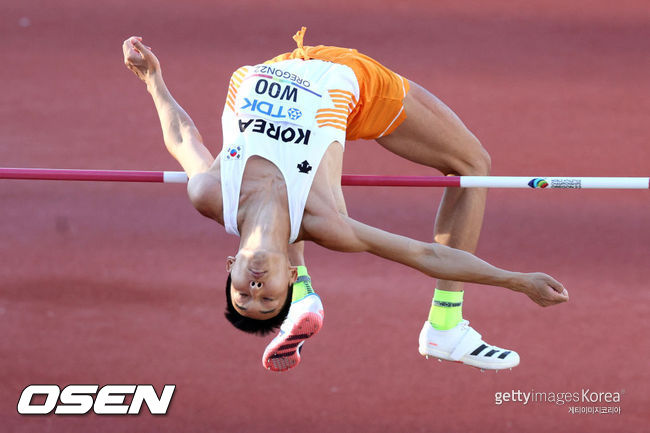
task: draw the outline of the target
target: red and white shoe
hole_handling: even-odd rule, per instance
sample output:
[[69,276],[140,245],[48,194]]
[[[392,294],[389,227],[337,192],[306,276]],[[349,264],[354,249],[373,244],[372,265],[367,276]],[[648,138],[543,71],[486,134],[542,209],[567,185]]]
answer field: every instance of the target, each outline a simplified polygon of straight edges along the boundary
[[472,328],[467,320],[463,320],[453,328],[448,330],[437,330],[427,321],[422,328],[419,338],[419,350],[420,354],[427,357],[432,356],[444,360],[458,362],[478,368],[496,370],[516,367],[520,361],[519,355],[514,351],[493,346],[483,341],[480,334]]
[[291,306],[287,317],[280,328],[280,332],[266,347],[262,360],[263,365],[266,369],[279,372],[288,370],[298,365],[301,359],[300,350],[306,340],[319,332],[323,324],[324,312],[322,303],[318,295],[314,293],[307,296],[301,300],[294,302]]

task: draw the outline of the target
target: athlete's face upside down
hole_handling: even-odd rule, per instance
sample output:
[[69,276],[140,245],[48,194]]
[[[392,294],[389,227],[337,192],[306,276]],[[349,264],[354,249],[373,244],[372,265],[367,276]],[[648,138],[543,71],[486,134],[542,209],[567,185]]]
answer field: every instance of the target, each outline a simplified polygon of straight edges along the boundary
[[251,249],[241,248],[235,257],[227,257],[227,270],[230,274],[232,281],[230,291],[233,306],[238,313],[252,319],[263,320],[275,317],[280,311],[286,300],[288,288],[297,278],[297,269],[291,266],[286,253],[261,249]]

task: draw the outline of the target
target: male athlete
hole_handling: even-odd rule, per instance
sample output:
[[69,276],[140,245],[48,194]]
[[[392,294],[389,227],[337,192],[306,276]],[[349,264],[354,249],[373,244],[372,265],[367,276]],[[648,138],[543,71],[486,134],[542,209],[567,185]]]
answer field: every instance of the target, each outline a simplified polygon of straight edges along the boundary
[[262,64],[240,67],[232,76],[222,118],[223,148],[216,160],[207,150],[195,125],[166,88],[156,56],[135,36],[123,43],[125,65],[146,83],[159,115],[166,147],[189,176],[188,195],[198,212],[222,224],[227,232],[241,236],[237,255],[227,258],[227,318],[241,330],[263,334],[280,325],[280,331],[264,352],[263,365],[270,370],[283,371],[298,365],[301,345],[321,328],[324,314],[320,299],[313,291],[304,263],[302,240],[309,240],[334,251],[367,252],[412,267],[438,280],[430,312],[419,336],[419,353],[486,369],[512,368],[520,363],[518,353],[487,344],[462,316],[463,281],[505,287],[525,294],[542,307],[568,301],[567,290],[553,278],[543,273],[516,273],[497,268],[473,256],[482,224],[487,190],[451,188],[446,190],[437,215],[433,243],[425,243],[374,228],[348,217],[341,187],[342,163],[345,140],[372,139],[397,155],[437,169],[446,175],[487,175],[490,167],[489,157],[477,139],[448,107],[420,86],[392,72],[374,60],[351,49],[320,46],[303,46],[304,28],[294,36],[299,48]]

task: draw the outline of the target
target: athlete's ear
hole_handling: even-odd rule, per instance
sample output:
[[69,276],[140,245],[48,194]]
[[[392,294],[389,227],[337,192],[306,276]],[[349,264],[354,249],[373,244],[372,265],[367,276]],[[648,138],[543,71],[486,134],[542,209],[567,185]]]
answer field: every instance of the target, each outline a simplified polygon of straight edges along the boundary
[[226,271],[230,273],[232,269],[232,265],[233,266],[236,259],[232,256],[228,256],[226,262]]
[[298,277],[298,271],[296,266],[290,266],[289,269],[289,274],[290,284],[294,284]]

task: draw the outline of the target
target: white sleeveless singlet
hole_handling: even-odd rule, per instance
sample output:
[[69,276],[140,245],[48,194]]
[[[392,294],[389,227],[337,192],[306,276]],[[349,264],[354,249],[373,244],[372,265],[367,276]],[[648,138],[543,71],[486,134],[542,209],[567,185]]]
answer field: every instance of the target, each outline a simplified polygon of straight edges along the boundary
[[247,160],[254,154],[273,163],[283,175],[286,184],[291,228],[290,243],[295,241],[299,232],[306,202],[315,174],[325,152],[334,140],[344,145],[347,117],[357,103],[359,96],[359,87],[355,74],[349,67],[319,60],[302,60],[294,59],[266,65],[246,66],[240,68],[232,75],[227,99],[222,117],[223,147],[220,155],[224,226],[228,233],[238,235],[237,217],[242,179]]

